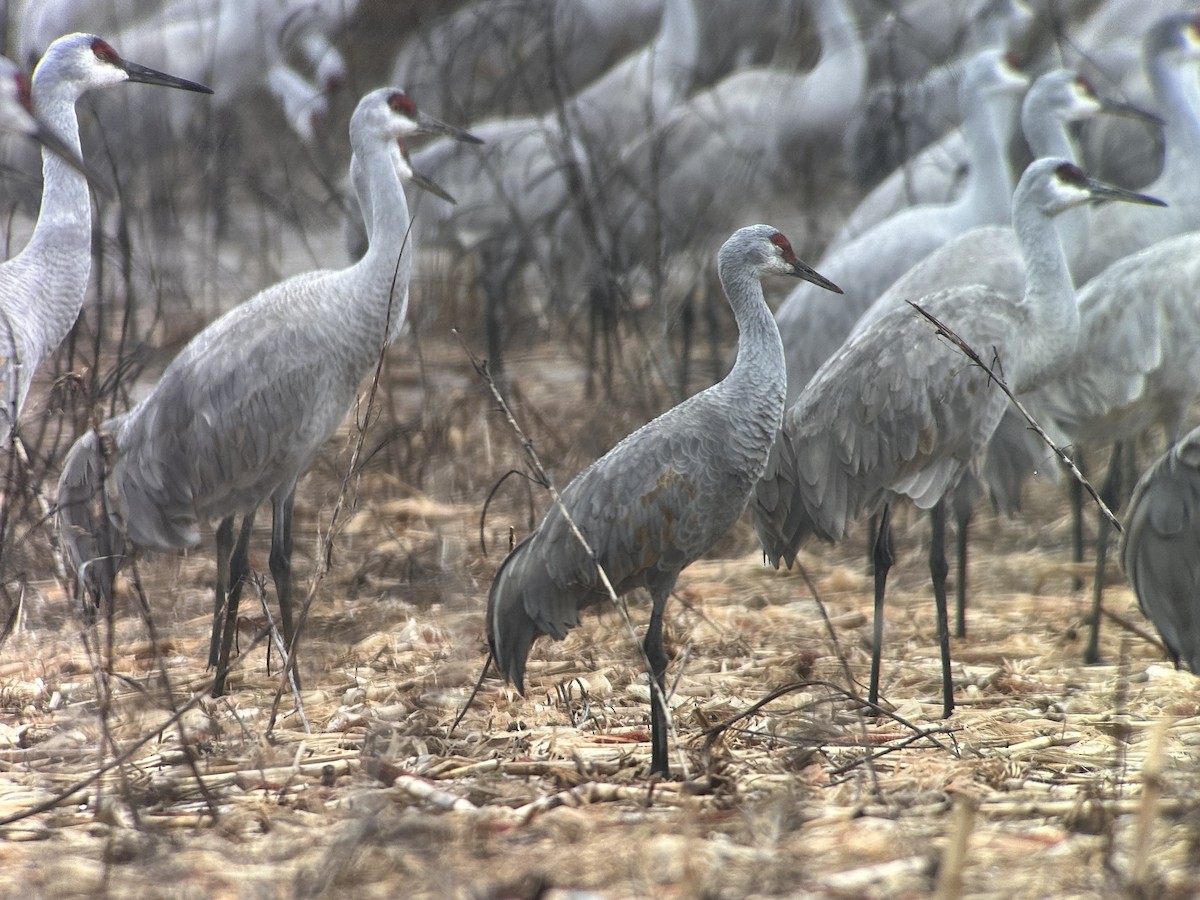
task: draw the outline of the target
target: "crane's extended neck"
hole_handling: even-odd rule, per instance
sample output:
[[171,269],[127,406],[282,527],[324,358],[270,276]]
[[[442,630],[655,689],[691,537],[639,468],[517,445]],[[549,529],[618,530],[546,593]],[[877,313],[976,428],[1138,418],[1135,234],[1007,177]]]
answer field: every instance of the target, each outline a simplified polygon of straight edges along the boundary
[[773,435],[782,424],[787,376],[783,345],[777,325],[765,300],[759,276],[739,259],[726,260],[723,256],[719,259],[718,274],[733,311],[739,331],[738,346],[735,362],[722,385],[734,394],[739,403],[754,408],[754,414]]
[[974,94],[964,98],[964,134],[968,147],[970,166],[966,187],[954,206],[972,220],[962,223],[965,228],[1002,221],[1012,199],[1013,182],[1006,151],[1013,135],[1018,97],[1013,92],[995,91],[985,98]]
[[1019,186],[1013,202],[1013,225],[1025,264],[1025,290],[1021,304],[1026,316],[1026,324],[1022,334],[1022,363],[1015,375],[1014,389],[1019,392],[1032,389],[1067,364],[1078,342],[1080,320],[1073,283],[1053,217],[1038,206],[1029,184]]
[[[55,153],[42,149],[43,189],[39,214],[31,239],[19,256],[19,266],[36,273],[37,283],[19,297],[10,297],[16,314],[33,334],[34,327],[44,349],[57,346],[77,317],[83,301],[90,273],[91,251],[90,195],[85,177]],[[36,113],[75,155],[81,155],[79,128],[75,107],[79,94],[77,86],[39,68],[34,74],[32,91]]]
[[392,341],[399,335],[407,314],[409,280],[415,246],[406,197],[398,172],[408,170],[396,141],[364,141],[354,149],[351,171],[356,192],[368,226],[368,248],[362,259],[349,270],[365,283],[372,296],[387,297],[387,304],[369,305],[372,313],[379,312],[388,318],[387,341]]
[[1145,65],[1159,111],[1164,120],[1165,161],[1161,175],[1148,190],[1169,200],[1171,192],[1165,185],[1193,183],[1196,176],[1196,161],[1200,156],[1200,82],[1197,71],[1200,65],[1194,60],[1173,64],[1161,55],[1147,58]]

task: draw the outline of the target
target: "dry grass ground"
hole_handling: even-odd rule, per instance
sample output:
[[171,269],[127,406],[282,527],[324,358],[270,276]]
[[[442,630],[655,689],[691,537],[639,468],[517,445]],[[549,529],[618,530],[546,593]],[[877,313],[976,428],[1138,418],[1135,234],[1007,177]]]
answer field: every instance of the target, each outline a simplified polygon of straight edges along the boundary
[[[135,568],[154,618],[154,643],[127,580],[111,631],[96,630],[107,677],[93,671],[37,521],[21,522],[25,554],[47,553],[42,575],[26,584],[20,622],[0,652],[0,894],[39,897],[97,895],[162,897],[917,896],[936,888],[946,896],[1190,896],[1200,887],[1197,758],[1200,754],[1200,710],[1193,678],[1166,665],[1159,649],[1132,630],[1105,623],[1102,666],[1081,665],[1087,601],[1071,588],[1064,492],[1047,482],[1033,484],[1019,521],[981,515],[974,546],[969,637],[953,642],[959,711],[941,721],[934,620],[924,567],[925,520],[903,512],[885,636],[884,692],[891,715],[864,719],[849,694],[861,692],[869,664],[871,598],[859,534],[839,547],[809,546],[802,561],[827,609],[829,628],[802,577],[762,567],[747,523],[681,577],[669,614],[677,781],[649,785],[646,678],[619,615],[590,616],[565,642],[535,645],[526,698],[489,678],[457,731],[448,731],[483,662],[483,605],[510,526],[521,534],[547,498],[509,481],[488,510],[489,557],[479,551],[479,511],[494,479],[521,461],[515,441],[453,338],[432,328],[419,341],[392,351],[382,385],[382,409],[332,535],[332,569],[318,582],[303,639],[301,704],[284,692],[272,723],[279,668],[260,645],[242,655],[227,698],[205,698],[212,551],[142,560]],[[567,476],[635,422],[626,400],[586,400],[577,361],[559,344],[534,344],[511,360],[517,411],[555,474]],[[350,423],[302,484],[297,512],[300,583],[315,579],[356,432]],[[1131,595],[1113,572],[1107,607],[1144,628]],[[267,533],[262,530],[252,564],[265,573]],[[251,610],[242,641],[249,643],[262,620]],[[646,610],[636,597],[629,610],[639,624]]]

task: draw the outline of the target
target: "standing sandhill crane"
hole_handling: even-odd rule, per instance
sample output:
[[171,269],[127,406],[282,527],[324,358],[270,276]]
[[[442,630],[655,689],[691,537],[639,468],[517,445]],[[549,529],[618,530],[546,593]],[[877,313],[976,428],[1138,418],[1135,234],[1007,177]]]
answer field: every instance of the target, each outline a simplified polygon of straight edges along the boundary
[[[1078,344],[1061,377],[1035,391],[1032,400],[1056,438],[1074,445],[1078,453],[1086,449],[1130,442],[1158,425],[1172,442],[1181,435],[1189,408],[1200,392],[1200,305],[1196,301],[1196,288],[1200,281],[1200,230],[1175,236],[1118,260],[1080,289],[1078,302],[1081,324]],[[1099,662],[1098,633],[1108,535],[1107,521],[1102,518],[1097,534],[1096,565],[1090,633],[1084,660]],[[1117,506],[1121,456],[1115,449],[1103,493],[1109,505]]]
[[[926,296],[940,290],[967,284],[984,285],[1016,302],[1025,288],[1024,258],[1012,226],[989,225],[972,229],[948,242],[905,273],[862,315],[851,334],[860,332],[893,309],[905,307],[905,300]],[[1137,109],[1099,98],[1089,82],[1072,70],[1060,69],[1040,75],[1022,102],[1022,128],[1035,158],[1054,157],[1077,161],[1077,152],[1068,130],[1070,122],[1091,118],[1104,110],[1117,115],[1148,117]],[[1046,465],[1046,448],[1028,428],[1024,418],[1009,408],[988,445],[987,460],[980,473],[997,507],[1009,516],[1017,510],[1024,480],[1037,469]],[[955,492],[953,508],[956,521],[957,562],[955,636],[965,637],[967,538],[972,509],[980,487],[973,472],[967,472]],[[1055,218],[1055,226],[1069,263],[1087,249],[1090,207],[1070,209]]]
[[[909,310],[895,310],[853,337],[823,365],[786,414],[765,473],[755,489],[753,507],[756,528],[769,561],[791,565],[802,542],[813,532],[829,541],[839,540],[863,510],[884,507],[875,547],[875,613],[870,700],[877,701],[886,576],[892,561],[889,513],[891,501],[903,495],[933,514],[930,559],[941,649],[945,716],[953,711],[945,589],[944,500],[988,443],[1007,406],[1006,397],[984,371],[971,365]],[[1154,204],[1160,202],[1093,181],[1068,160],[1041,159],[1028,166],[1013,197],[1013,223],[1025,260],[1026,283],[1023,297],[1015,301],[980,285],[959,286],[920,299],[920,305],[989,357],[998,357],[997,368],[1017,391],[1025,391],[1056,375],[1075,345],[1079,324],[1073,285],[1053,222],[1054,215],[1084,203],[1111,199]]]
[[742,227],[724,243],[718,255],[718,272],[739,327],[739,348],[734,367],[723,381],[688,399],[634,432],[573,479],[562,493],[563,504],[596,554],[592,560],[570,531],[561,507],[553,505],[540,525],[516,546],[498,569],[489,594],[487,625],[490,648],[500,671],[523,693],[525,665],[531,644],[540,633],[560,640],[578,623],[580,611],[607,599],[595,566],[601,565],[618,595],[643,586],[652,596],[652,612],[643,647],[651,671],[652,774],[668,774],[664,673],[668,662],[662,644],[663,613],[679,572],[705,552],[736,522],[764,465],[783,413],[784,371],[782,346],[758,279],[766,273],[798,276],[837,293],[841,290],[796,258],[786,237],[768,225]]
[[[411,174],[401,140],[415,133],[465,134],[420,113],[403,90],[384,87],[363,96],[350,121],[350,135],[361,186],[369,190],[372,221],[369,250],[357,264],[340,271],[320,270],[295,276],[264,290],[208,326],[180,352],[142,403],[79,438],[66,459],[58,490],[58,517],[63,546],[82,584],[99,599],[109,598],[117,570],[135,549],[162,550],[196,546],[201,525],[216,520],[217,573],[210,664],[218,669],[212,693],[222,694],[242,578],[248,574],[248,545],[256,508],[269,497],[274,515],[270,567],[276,587],[285,641],[293,653],[291,586],[292,513],[296,481],[351,407],[360,382],[377,359],[382,345],[398,336],[403,324],[412,256],[407,205],[399,174]],[[240,535],[234,548],[234,520],[243,515]]]
[[793,400],[828,356],[843,342],[859,317],[899,276],[947,241],[971,227],[1004,221],[1012,199],[1012,179],[1001,137],[1015,118],[1016,107],[1029,82],[1025,76],[1013,69],[1003,53],[991,50],[979,53],[969,62],[959,95],[968,138],[972,151],[972,164],[967,188],[953,204],[911,207],[882,222],[822,259],[820,267],[845,288],[847,301],[834,310],[822,308],[819,297],[802,285],[795,288],[776,313],[787,356],[789,401]]
[[[0,441],[6,438],[15,425],[33,374],[43,357],[54,350],[73,325],[83,302],[90,271],[92,233],[87,179],[58,153],[43,153],[43,194],[39,216],[28,245],[17,255],[0,266]],[[65,146],[70,160],[81,156],[75,103],[87,90],[129,82],[160,85],[211,94],[207,87],[124,60],[103,40],[91,34],[71,34],[52,42],[35,71],[32,80],[32,96],[37,115]]]
[[1182,658],[1193,672],[1200,674],[1200,427],[1190,432],[1155,462],[1140,478],[1131,498],[1121,552],[1123,566],[1138,598],[1142,612],[1155,624],[1177,667]]

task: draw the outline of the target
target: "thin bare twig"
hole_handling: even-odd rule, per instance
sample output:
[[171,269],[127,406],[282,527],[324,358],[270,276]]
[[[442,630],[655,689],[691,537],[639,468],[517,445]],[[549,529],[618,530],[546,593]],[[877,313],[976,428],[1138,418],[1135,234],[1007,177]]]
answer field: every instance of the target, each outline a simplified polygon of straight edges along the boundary
[[1077,467],[1065,448],[1057,445],[1006,384],[967,342],[951,328],[914,301],[906,300],[909,305],[933,325],[937,335],[945,338],[979,367],[984,370],[1009,399],[1030,425],[1032,429],[1062,462],[1074,478],[1079,482],[1095,501],[1103,517],[1121,534],[1124,530],[1122,524],[1106,504],[1097,491]]

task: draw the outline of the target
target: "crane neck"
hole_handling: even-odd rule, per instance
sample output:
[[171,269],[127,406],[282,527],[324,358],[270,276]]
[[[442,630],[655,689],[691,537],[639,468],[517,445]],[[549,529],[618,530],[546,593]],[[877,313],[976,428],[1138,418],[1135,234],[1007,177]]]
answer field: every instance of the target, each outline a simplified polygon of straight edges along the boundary
[[[663,82],[669,86],[669,105],[673,105],[684,97],[690,89],[698,61],[700,49],[699,21],[693,0],[666,0],[658,34],[654,45],[651,63],[653,83]],[[654,110],[660,116],[666,113],[667,108]]]
[[817,64],[808,76],[809,80],[823,72],[827,78],[829,74],[835,74],[843,92],[849,95],[853,85],[857,90],[856,96],[860,97],[866,87],[868,59],[866,49],[861,38],[859,27],[854,17],[843,0],[813,0],[812,11],[821,49]]
[[[1027,95],[1021,111],[1022,129],[1034,158],[1056,158],[1078,162],[1078,153],[1069,131],[1067,119],[1056,112],[1048,97],[1035,85]],[[1090,232],[1091,210],[1085,205],[1065,211],[1055,218],[1054,225],[1063,247],[1073,261],[1085,255]]]
[[756,273],[744,264],[721,259],[718,266],[718,274],[732,309],[739,332],[737,352],[733,367],[722,384],[728,390],[732,390],[740,401],[757,408],[757,415],[766,417],[763,424],[769,425],[772,435],[781,426],[785,399],[787,373],[783,346],[778,327],[765,299],[760,281]]
[[[42,149],[43,188],[38,218],[29,242],[13,263],[36,274],[37,282],[30,290],[8,298],[11,314],[26,325],[30,334],[37,334],[44,349],[55,347],[71,328],[82,305],[90,274],[91,252],[90,195],[85,177],[56,154]],[[40,68],[33,74],[32,93],[36,113],[75,155],[81,155],[79,127],[74,105],[81,92],[77,87]]]
[[[395,141],[364,142],[354,148],[352,175],[368,231],[368,250],[351,269],[354,278],[366,283],[371,297],[382,296],[390,299],[390,316],[387,338],[389,343],[399,335],[407,315],[408,287],[415,245],[406,197],[398,172],[407,169]],[[371,305],[371,311],[387,316],[389,304]]]
[[1200,66],[1193,60],[1173,65],[1160,55],[1146,59],[1146,69],[1160,113],[1164,120],[1165,157],[1163,170],[1159,180],[1194,179],[1196,161],[1200,156],[1200,82],[1197,71]]
[[1020,305],[1027,317],[1023,337],[1022,362],[1013,386],[1018,392],[1031,389],[1067,364],[1078,342],[1080,319],[1073,283],[1053,217],[1038,207],[1031,197],[1019,189],[1013,203],[1013,225],[1025,264],[1025,290]]
[[965,189],[955,205],[960,209],[972,211],[973,220],[968,226],[1001,221],[1012,200],[1013,182],[1006,152],[1015,128],[1017,98],[1013,94],[997,92],[981,103],[977,97],[964,111],[964,134],[968,149],[970,166]]

